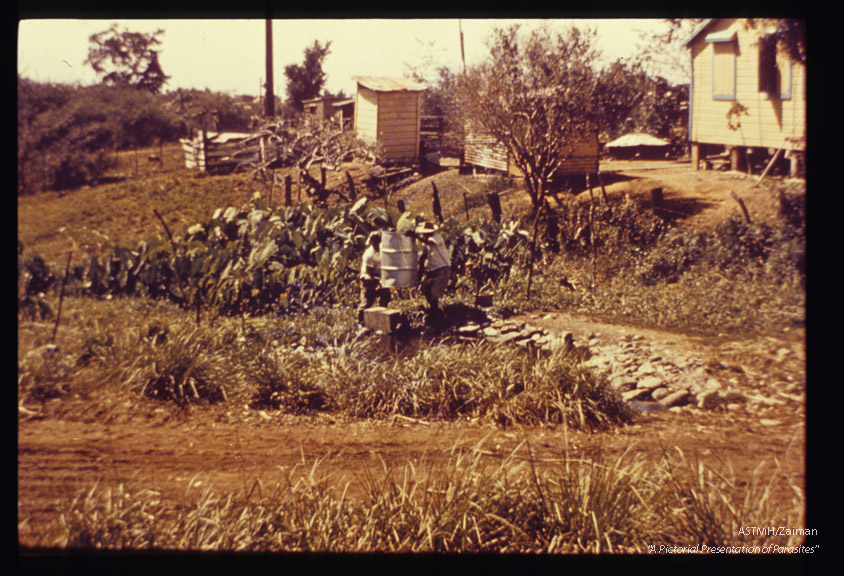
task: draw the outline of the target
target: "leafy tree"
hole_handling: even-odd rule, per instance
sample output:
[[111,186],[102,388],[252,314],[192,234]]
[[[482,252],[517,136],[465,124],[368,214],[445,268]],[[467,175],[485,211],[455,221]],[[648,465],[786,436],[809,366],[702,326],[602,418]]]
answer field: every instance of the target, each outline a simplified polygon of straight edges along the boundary
[[221,131],[248,132],[253,128],[257,120],[263,113],[261,105],[248,96],[233,96],[225,93],[213,92],[209,90],[181,89],[170,91],[165,97],[173,111],[181,118],[185,127],[190,130],[194,130],[200,127],[199,118],[204,114],[211,113],[215,114],[218,122],[217,128]]
[[84,63],[90,64],[96,73],[102,76],[103,83],[109,85],[126,85],[146,90],[154,94],[160,93],[169,76],[165,75],[158,61],[158,47],[161,43],[158,37],[165,32],[160,29],[151,34],[132,32],[128,30],[119,31],[115,23],[109,29],[91,36],[88,57]]
[[184,123],[166,104],[162,97],[132,88],[97,85],[91,86],[71,86],[40,84],[24,78],[18,78],[18,156],[19,194],[29,193],[41,188],[67,189],[96,180],[108,167],[111,160],[110,153],[115,150],[147,146],[174,139],[184,132]]
[[318,97],[325,84],[327,77],[322,68],[324,60],[330,52],[331,40],[323,44],[315,40],[313,46],[304,49],[304,60],[302,64],[292,64],[285,67],[284,73],[287,79],[286,91],[288,98],[287,105],[295,112],[303,111],[302,101]]
[[592,64],[598,56],[593,46],[595,33],[571,27],[563,32],[552,32],[546,27],[532,31],[524,38],[519,38],[517,25],[506,29],[496,29],[493,33],[489,57],[482,63],[469,69],[461,81],[460,101],[473,131],[489,134],[506,147],[512,160],[524,175],[525,187],[533,205],[537,209],[543,205],[550,181],[578,144],[598,133],[605,121],[601,113],[601,103],[597,96],[600,85]]

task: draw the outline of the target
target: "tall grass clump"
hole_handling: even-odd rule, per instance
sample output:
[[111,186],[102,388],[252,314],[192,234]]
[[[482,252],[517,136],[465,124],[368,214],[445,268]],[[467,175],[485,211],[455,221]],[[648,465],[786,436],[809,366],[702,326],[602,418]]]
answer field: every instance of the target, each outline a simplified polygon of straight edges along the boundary
[[776,536],[745,536],[739,532],[741,526],[800,526],[802,499],[796,496],[791,509],[775,506],[769,491],[782,475],[759,464],[747,485],[729,477],[728,473],[682,460],[678,469],[664,456],[653,462],[629,449],[611,456],[601,453],[589,460],[566,454],[563,461],[545,462],[519,447],[498,461],[488,458],[480,444],[469,449],[454,447],[450,454],[425,456],[420,460],[365,468],[356,479],[360,489],[351,494],[352,481],[337,481],[322,470],[325,459],[280,470],[280,479],[273,485],[261,481],[229,494],[216,494],[210,482],[191,479],[183,497],[167,498],[157,491],[119,486],[115,489],[97,485],[62,504],[59,519],[47,525],[31,526],[37,545],[65,549],[95,548],[144,550],[378,552],[641,553],[690,544],[752,548],[764,544],[796,545],[795,539]]
[[356,417],[380,417],[398,414],[411,417],[450,420],[465,418],[493,422],[502,426],[523,425],[566,425],[580,429],[604,429],[627,421],[630,415],[618,396],[602,381],[588,371],[581,368],[574,356],[563,351],[547,356],[538,356],[516,348],[490,345],[486,343],[435,342],[424,342],[413,352],[405,355],[379,353],[372,343],[358,342],[330,351],[318,358],[320,365],[314,373],[339,408]]
[[128,390],[137,396],[166,401],[172,401],[182,405],[194,402],[218,402],[227,399],[225,386],[230,370],[225,353],[215,331],[186,323],[153,329],[138,343],[136,355],[132,364],[125,369],[124,383]]

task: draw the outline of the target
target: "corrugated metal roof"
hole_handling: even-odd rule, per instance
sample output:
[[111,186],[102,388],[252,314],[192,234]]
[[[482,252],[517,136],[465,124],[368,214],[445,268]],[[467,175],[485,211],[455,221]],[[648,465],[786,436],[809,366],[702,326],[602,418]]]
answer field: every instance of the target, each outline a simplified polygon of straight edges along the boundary
[[669,141],[654,137],[648,134],[639,133],[625,135],[605,145],[608,148],[646,146],[666,146],[671,145]]
[[355,101],[354,99],[350,98],[351,99],[346,99],[337,101],[333,103],[332,104],[333,107],[341,107],[350,104],[354,103]]
[[409,79],[403,78],[379,77],[372,77],[356,76],[352,78],[359,84],[369,89],[382,92],[403,91],[422,91],[426,89],[425,85]]

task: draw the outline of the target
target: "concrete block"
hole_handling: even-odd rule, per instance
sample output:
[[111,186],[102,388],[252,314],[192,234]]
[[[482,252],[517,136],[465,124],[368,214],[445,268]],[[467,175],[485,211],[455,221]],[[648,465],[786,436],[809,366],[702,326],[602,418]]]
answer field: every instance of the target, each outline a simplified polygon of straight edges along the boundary
[[402,322],[403,317],[400,310],[382,307],[372,307],[364,310],[364,325],[373,330],[379,330],[385,333],[392,333],[397,329]]

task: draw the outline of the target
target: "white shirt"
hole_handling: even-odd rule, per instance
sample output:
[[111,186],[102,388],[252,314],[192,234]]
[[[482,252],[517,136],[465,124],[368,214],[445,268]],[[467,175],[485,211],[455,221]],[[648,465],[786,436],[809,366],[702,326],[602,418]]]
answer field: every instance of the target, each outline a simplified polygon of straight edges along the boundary
[[431,271],[450,266],[450,255],[443,238],[439,233],[434,233],[427,241],[423,243],[423,254],[427,256],[428,262],[428,269]]
[[[370,245],[366,249],[362,257],[361,273],[361,277],[367,279],[380,279],[381,263],[381,259],[380,252]],[[374,276],[370,275],[368,269],[374,269]]]

